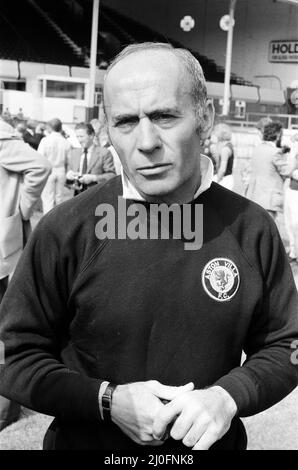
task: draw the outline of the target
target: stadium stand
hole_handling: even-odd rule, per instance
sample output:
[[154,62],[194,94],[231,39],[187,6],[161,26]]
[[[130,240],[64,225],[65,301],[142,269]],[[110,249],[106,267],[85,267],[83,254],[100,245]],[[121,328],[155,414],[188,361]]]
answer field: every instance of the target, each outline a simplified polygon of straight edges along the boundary
[[71,49],[48,23],[35,9],[29,1],[9,0],[4,0],[0,2],[0,28],[1,58],[20,61],[21,60],[36,62],[84,66],[84,59],[77,57]]
[[[21,61],[61,64],[72,66],[88,66],[88,58],[90,54],[90,46],[92,7],[92,0],[78,0],[74,1],[62,0],[57,1],[47,0],[0,0],[0,41],[1,45],[0,58]],[[110,60],[125,46],[130,43],[146,41],[156,41],[169,42],[178,47],[182,45],[168,37],[106,6],[101,6],[99,18],[98,63],[100,67],[105,68]],[[196,51],[192,51],[201,63],[208,81],[215,82],[224,82],[224,70],[212,60]],[[232,74],[230,83],[241,85],[252,85],[242,78]]]

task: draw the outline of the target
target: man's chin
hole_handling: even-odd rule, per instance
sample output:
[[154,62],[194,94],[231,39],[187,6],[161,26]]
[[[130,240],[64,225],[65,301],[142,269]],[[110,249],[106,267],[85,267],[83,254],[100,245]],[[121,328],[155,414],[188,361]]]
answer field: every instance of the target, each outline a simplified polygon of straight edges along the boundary
[[161,185],[160,183],[156,185],[152,184],[143,186],[138,188],[139,193],[144,197],[144,199],[150,202],[162,202],[167,199],[171,197],[171,196],[175,191],[176,188],[168,185]]

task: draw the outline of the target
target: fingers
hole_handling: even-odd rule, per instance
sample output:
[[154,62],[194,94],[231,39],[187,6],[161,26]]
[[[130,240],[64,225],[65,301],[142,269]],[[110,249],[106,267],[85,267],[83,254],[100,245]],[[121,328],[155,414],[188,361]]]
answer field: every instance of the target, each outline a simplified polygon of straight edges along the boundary
[[[154,421],[153,426],[153,430],[152,434],[156,439],[160,439],[164,436],[167,431],[167,427],[181,411],[181,406],[177,402],[173,403],[168,403],[158,415]],[[194,389],[194,384],[191,382],[182,386],[168,386],[164,385],[157,381],[151,381],[147,382],[153,393],[161,399],[170,401],[179,396]]]
[[[175,421],[171,429],[170,434],[173,439],[178,440],[182,440],[189,432],[192,426],[193,421],[193,417],[191,412],[186,412],[182,411],[182,412]],[[193,445],[197,442],[196,440]]]
[[208,431],[208,422],[203,420],[201,421],[197,421],[191,426],[189,430],[184,436],[182,440],[182,441],[185,446],[193,448],[207,431]]
[[192,449],[193,450],[207,450],[218,440],[219,436],[214,432],[210,430],[209,430],[205,432],[194,446]]
[[182,386],[170,386],[164,385],[159,382],[154,380],[151,380],[147,382],[146,383],[154,394],[159,398],[161,399],[168,400],[168,401],[172,400],[176,397],[186,392],[191,391],[194,389],[194,385],[192,381]]
[[159,414],[155,418],[153,423],[152,432],[153,436],[157,439],[160,439],[164,434],[168,425],[175,419],[177,415],[179,415],[182,410],[182,403],[179,401],[173,401],[165,405],[162,409]]

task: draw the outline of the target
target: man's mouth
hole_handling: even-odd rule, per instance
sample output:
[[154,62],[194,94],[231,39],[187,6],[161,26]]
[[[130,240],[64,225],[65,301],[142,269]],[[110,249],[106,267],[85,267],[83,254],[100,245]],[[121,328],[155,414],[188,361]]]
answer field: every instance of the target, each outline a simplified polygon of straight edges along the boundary
[[147,166],[138,167],[137,169],[138,173],[139,173],[145,176],[156,175],[164,172],[168,170],[172,165],[168,163],[159,163],[161,164],[145,165]]

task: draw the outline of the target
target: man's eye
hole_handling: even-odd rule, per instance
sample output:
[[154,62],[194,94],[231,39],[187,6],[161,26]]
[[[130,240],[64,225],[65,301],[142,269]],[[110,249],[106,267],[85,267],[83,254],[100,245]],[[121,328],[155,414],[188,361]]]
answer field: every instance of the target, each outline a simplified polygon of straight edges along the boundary
[[162,124],[165,124],[170,123],[175,120],[175,116],[170,114],[162,114],[154,116],[153,116],[152,120],[155,122]]
[[133,126],[138,122],[137,118],[128,118],[120,120],[115,123],[115,127],[126,128]]

